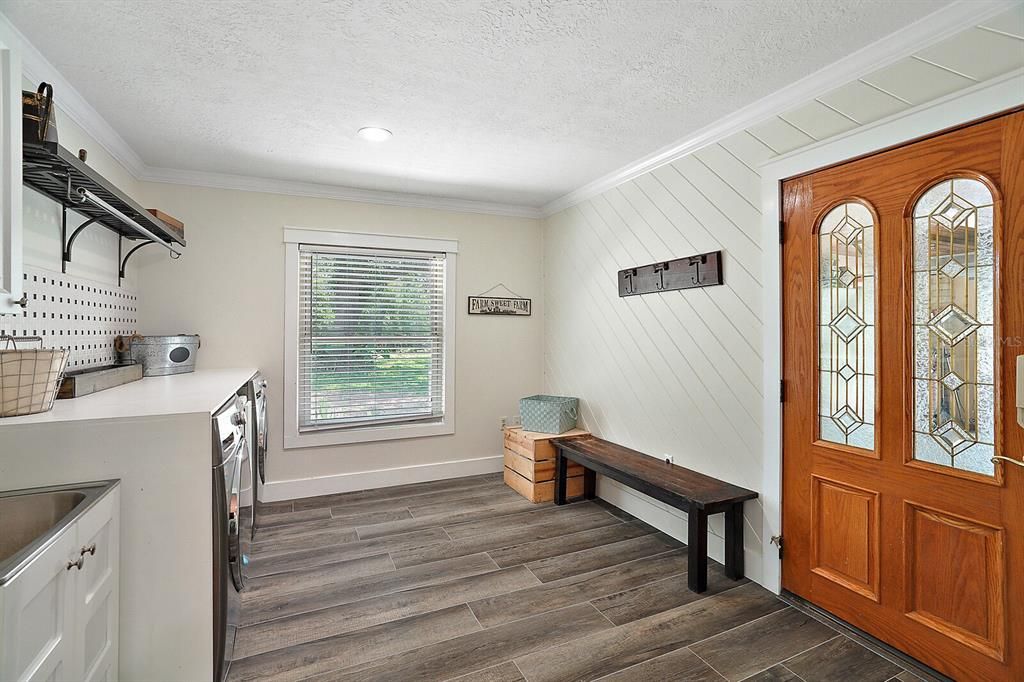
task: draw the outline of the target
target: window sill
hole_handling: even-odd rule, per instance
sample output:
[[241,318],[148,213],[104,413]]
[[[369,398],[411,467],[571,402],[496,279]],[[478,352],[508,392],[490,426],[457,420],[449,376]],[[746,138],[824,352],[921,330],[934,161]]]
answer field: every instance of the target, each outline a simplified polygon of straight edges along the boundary
[[343,429],[286,433],[284,439],[284,449],[353,444],[455,434],[454,420],[447,419],[437,423],[392,425],[350,429]]

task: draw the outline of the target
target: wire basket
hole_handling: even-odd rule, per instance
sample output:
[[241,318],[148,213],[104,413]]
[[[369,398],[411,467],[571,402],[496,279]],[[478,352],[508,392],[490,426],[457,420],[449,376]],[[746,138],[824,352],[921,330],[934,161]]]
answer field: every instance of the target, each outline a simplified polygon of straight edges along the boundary
[[[52,407],[68,361],[69,351],[65,349],[42,349],[43,338],[39,337],[22,337],[0,336],[0,417],[19,416],[49,411]],[[18,342],[39,342],[40,349],[18,349]]]

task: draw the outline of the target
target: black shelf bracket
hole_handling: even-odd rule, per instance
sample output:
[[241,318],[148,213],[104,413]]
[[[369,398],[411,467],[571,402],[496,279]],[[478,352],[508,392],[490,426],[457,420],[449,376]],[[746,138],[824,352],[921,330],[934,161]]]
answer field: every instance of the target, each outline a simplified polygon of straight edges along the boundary
[[81,232],[86,228],[95,223],[99,222],[99,218],[91,218],[82,223],[71,233],[70,237],[67,236],[67,207],[62,205],[61,232],[63,249],[62,254],[62,273],[67,273],[67,264],[72,261],[72,249],[75,241]]
[[[118,277],[118,286],[120,286],[121,282],[125,277],[127,263],[131,256],[144,247],[150,244],[157,244],[165,246],[159,242],[149,239],[143,240],[134,246],[125,253],[123,251],[123,245],[126,240],[132,242],[139,241],[119,234],[118,245],[118,260],[119,264]],[[181,255],[171,250],[170,254],[171,258],[175,260]]]
[[140,249],[150,244],[157,243],[152,240],[146,240],[136,245],[129,250],[122,257],[123,248],[123,244],[125,237],[119,235],[118,244],[118,259],[119,263],[118,280],[118,286],[125,277],[126,266],[130,257]]

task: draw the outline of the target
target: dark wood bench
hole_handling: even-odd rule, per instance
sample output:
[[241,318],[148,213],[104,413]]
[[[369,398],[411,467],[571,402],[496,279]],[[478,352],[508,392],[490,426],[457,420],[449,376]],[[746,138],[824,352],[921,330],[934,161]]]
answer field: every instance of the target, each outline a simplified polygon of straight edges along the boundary
[[688,519],[688,587],[695,592],[704,592],[707,588],[707,519],[710,514],[725,513],[725,572],[728,577],[738,581],[744,574],[743,535],[743,502],[759,496],[755,492],[661,460],[590,435],[580,437],[551,439],[556,449],[556,470],[554,504],[566,504],[566,479],[567,467],[570,460],[585,467],[584,498],[591,499],[596,495],[596,473],[606,476],[687,513]]

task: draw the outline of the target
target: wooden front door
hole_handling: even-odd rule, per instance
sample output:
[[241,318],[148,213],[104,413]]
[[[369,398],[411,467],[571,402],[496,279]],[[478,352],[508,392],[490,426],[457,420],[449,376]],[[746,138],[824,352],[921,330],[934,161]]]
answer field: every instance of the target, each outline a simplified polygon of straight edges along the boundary
[[1017,422],[1015,391],[1016,357],[1024,353],[1024,112],[1018,111],[784,182],[783,187],[784,402],[783,587],[958,680],[1024,680],[1024,467],[992,457],[1024,458],[1024,429]]

